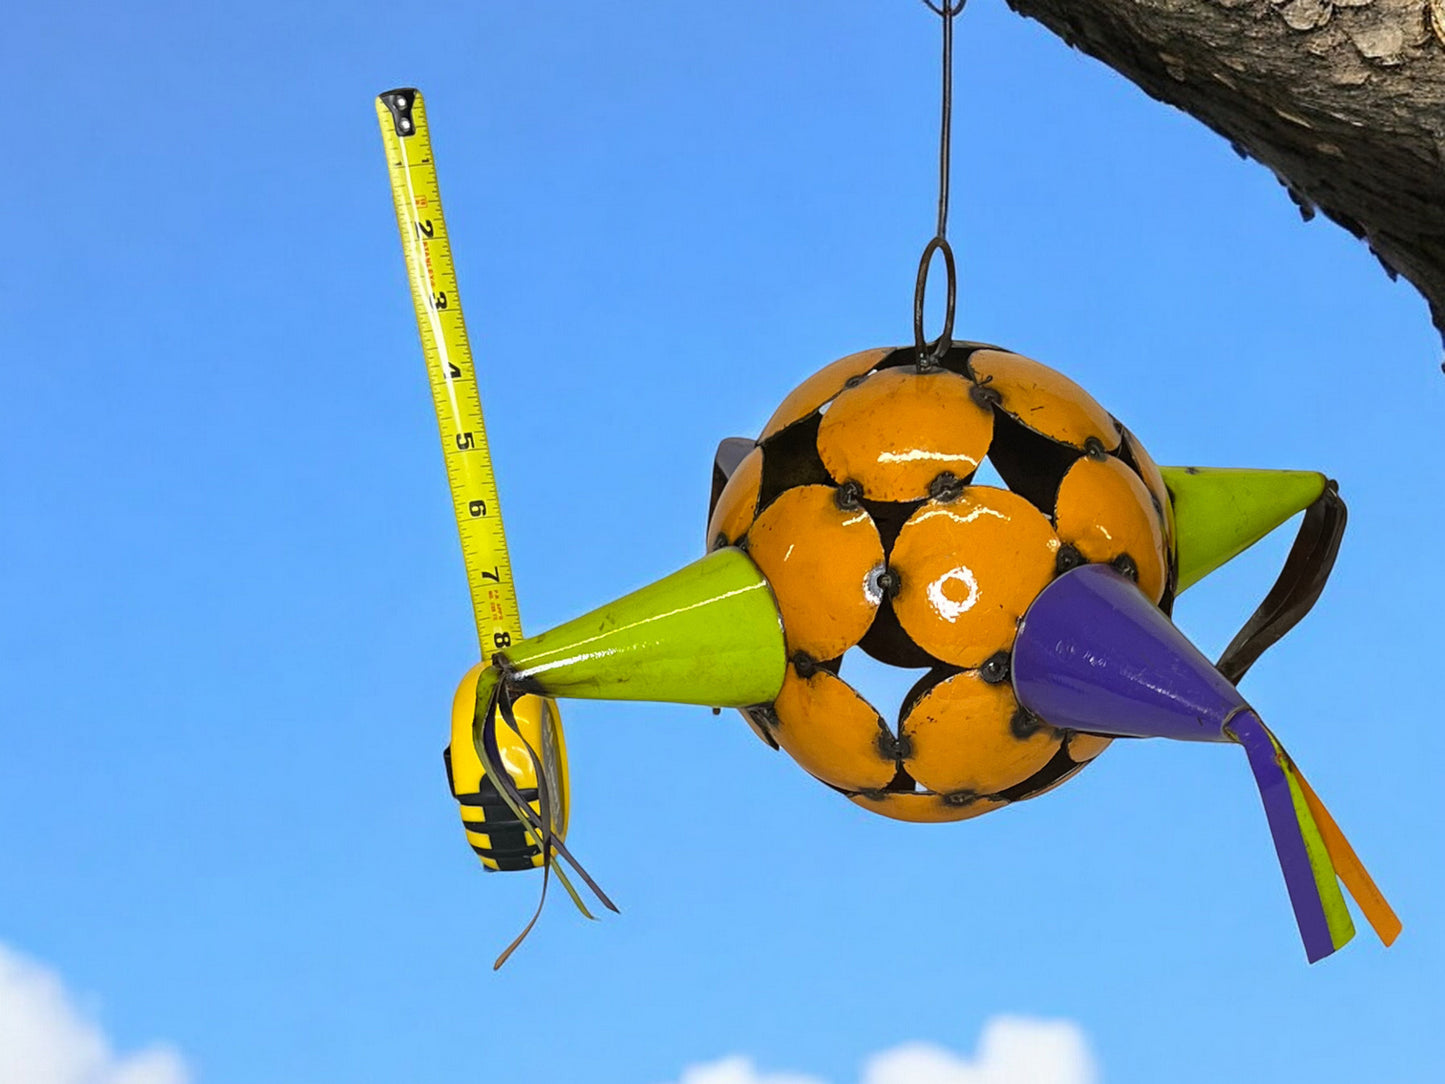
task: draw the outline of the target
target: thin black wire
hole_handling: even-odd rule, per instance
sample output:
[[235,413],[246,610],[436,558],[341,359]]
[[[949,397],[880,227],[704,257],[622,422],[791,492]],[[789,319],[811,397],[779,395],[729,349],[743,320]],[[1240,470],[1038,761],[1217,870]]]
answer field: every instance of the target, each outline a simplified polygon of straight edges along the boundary
[[941,237],[946,236],[950,186],[952,85],[953,18],[964,9],[966,0],[959,0],[956,4],[940,8],[930,0],[921,0],[927,7],[941,17],[943,22],[940,154],[938,216],[936,234]]
[[[946,237],[950,189],[953,20],[964,8],[966,0],[939,5],[930,0],[920,1],[942,19],[942,72],[938,210],[935,235],[926,246],[921,259],[915,286],[914,309],[914,329],[918,368],[935,367],[951,347],[956,304],[957,275],[954,255]],[[943,254],[947,279],[947,294],[944,327],[930,348],[923,331],[923,313],[929,269],[935,252]]]

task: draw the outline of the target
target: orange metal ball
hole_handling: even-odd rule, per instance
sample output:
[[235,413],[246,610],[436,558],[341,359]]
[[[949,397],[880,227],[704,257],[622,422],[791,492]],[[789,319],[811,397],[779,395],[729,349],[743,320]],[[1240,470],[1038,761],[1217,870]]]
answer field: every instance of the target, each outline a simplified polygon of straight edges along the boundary
[[[1019,707],[1010,684],[1010,654],[1019,621],[1032,601],[1055,576],[1084,562],[1107,563],[1131,577],[1166,612],[1171,608],[1177,575],[1168,500],[1158,468],[1136,439],[1077,384],[1036,361],[983,344],[956,343],[936,365],[919,367],[914,347],[862,350],[816,372],[785,399],[755,442],[729,441],[720,449],[708,527],[709,547],[736,545],[746,549],[773,586],[790,655],[790,669],[776,701],[743,711],[759,736],[861,807],[901,820],[929,822],[972,818],[1054,788],[1104,751],[1108,739],[1054,730]],[[886,718],[847,682],[843,656],[855,646],[881,662],[928,672]],[[987,462],[1004,485],[983,484],[978,473]]]

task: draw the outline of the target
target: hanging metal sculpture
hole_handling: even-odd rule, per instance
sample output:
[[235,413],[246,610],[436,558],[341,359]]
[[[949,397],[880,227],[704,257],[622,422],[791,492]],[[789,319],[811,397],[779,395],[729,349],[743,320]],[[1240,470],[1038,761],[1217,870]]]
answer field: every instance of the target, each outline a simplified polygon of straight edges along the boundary
[[[1012,656],[1021,622],[1035,600],[1057,577],[1091,562],[1108,566],[1167,614],[1179,586],[1173,505],[1164,476],[1136,438],[1069,379],[1025,357],[976,344],[954,344],[939,366],[920,366],[914,348],[869,350],[831,364],[791,394],[767,423],[758,441],[727,441],[719,450],[709,536],[713,547],[742,546],[769,582],[781,613],[790,663],[778,697],[746,713],[760,736],[863,807],[904,820],[946,821],[970,818],[1051,789],[1102,752],[1109,738],[1051,727],[1021,704],[1012,685]],[[855,646],[889,665],[928,671],[897,709],[893,725],[839,676],[844,653]],[[1319,475],[1283,475],[1286,498],[1312,500],[1324,491]],[[1008,488],[974,482],[987,463]],[[1206,559],[1186,550],[1194,572]],[[1298,510],[1286,503],[1273,523]]]
[[[1235,685],[1256,659],[1313,607],[1333,566],[1347,518],[1334,482],[1315,472],[1157,467],[1137,437],[1075,383],[1047,366],[996,346],[954,340],[955,266],[947,239],[949,108],[953,8],[929,5],[944,21],[944,86],[937,230],[919,262],[912,345],[865,350],[829,364],[788,394],[756,439],[723,440],[714,462],[706,557],[641,590],[534,638],[499,633],[489,660],[468,674],[456,696],[446,767],[469,841],[489,869],[545,868],[585,907],[557,860],[568,865],[611,907],[566,848],[566,762],[553,697],[648,700],[737,708],[760,738],[863,809],[909,822],[963,821],[1038,796],[1070,779],[1120,737],[1239,743],[1255,776],[1308,959],[1334,952],[1354,934],[1340,881],[1387,945],[1401,926],[1323,805]],[[1300,530],[1279,581],[1216,664],[1204,657],[1169,620],[1175,596],[1302,511]],[[843,656],[854,647],[887,664],[928,671],[893,713],[883,714],[848,683]],[[935,254],[948,272],[945,327],[931,342],[923,334],[924,293]]]
[[[755,441],[725,440],[716,459],[709,556],[648,588],[497,654],[455,706],[452,756],[479,743],[502,763],[498,718],[518,696],[656,700],[738,708],[761,738],[864,809],[906,821],[963,821],[1039,795],[1071,778],[1120,736],[1240,743],[1255,774],[1308,957],[1319,960],[1353,934],[1338,875],[1387,944],[1400,924],[1302,776],[1234,686],[1257,657],[1308,612],[1328,577],[1346,521],[1335,484],[1317,472],[1157,468],[1136,437],[1065,376],[1019,355],[976,344],[953,344],[940,365],[920,364],[914,347],[868,351],[834,362],[793,391]],[[1281,579],[1216,665],[1194,648],[1167,616],[1176,595],[1301,511],[1305,518]],[[846,681],[842,657],[853,646],[892,666],[929,669],[890,720]],[[1006,486],[973,482],[988,461]]]

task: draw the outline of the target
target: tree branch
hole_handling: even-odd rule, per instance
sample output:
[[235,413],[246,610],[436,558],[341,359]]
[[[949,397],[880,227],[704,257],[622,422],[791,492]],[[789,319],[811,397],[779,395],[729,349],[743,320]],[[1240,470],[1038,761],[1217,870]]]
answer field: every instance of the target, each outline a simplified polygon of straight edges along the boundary
[[1399,273],[1416,286],[1429,303],[1436,327],[1445,335],[1445,0],[1006,0],[1014,10],[1040,22],[1071,45],[1109,65],[1153,97],[1184,110],[1229,140],[1239,154],[1257,159],[1275,173],[1307,220],[1318,210],[1366,242],[1392,277]]

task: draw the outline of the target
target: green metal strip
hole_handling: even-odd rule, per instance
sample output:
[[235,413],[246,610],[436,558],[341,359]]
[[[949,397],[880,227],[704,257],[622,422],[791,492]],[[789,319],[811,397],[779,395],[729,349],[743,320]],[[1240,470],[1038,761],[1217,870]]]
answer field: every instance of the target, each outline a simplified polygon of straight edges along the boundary
[[1339,950],[1353,938],[1356,931],[1326,845],[1300,785],[1298,774],[1276,738],[1270,733],[1270,737],[1288,784],[1295,813],[1300,825],[1305,846],[1334,947]]

